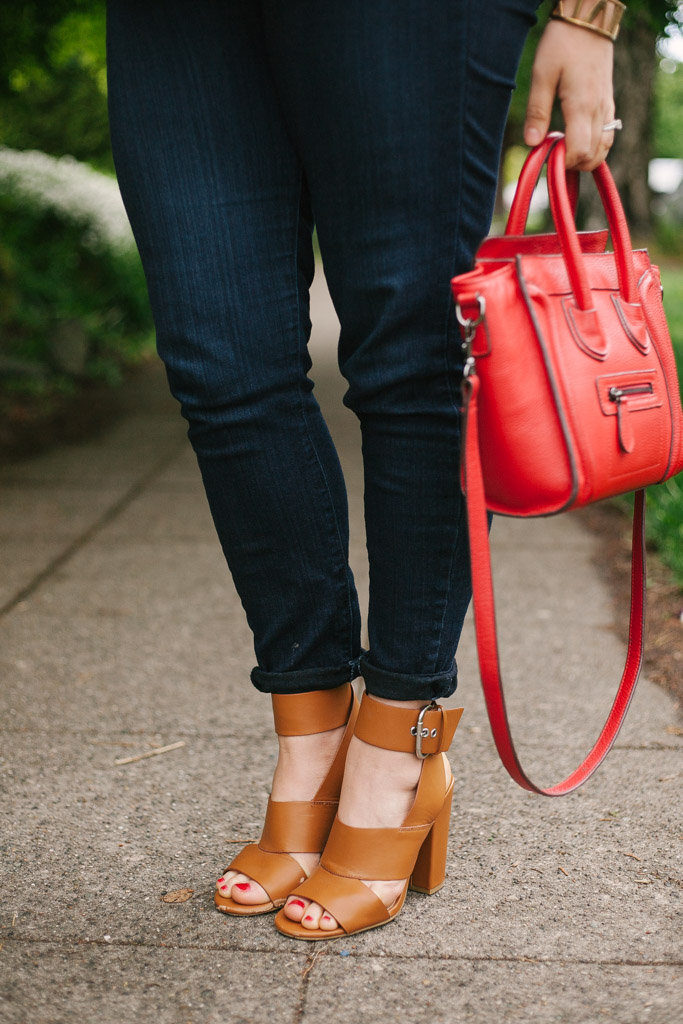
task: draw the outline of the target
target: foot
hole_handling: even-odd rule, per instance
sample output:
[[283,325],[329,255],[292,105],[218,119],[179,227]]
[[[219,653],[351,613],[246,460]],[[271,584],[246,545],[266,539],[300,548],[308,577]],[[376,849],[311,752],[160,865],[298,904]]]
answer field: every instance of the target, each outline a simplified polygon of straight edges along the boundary
[[[411,753],[387,750],[370,745],[354,736],[349,744],[337,816],[343,823],[360,828],[367,827],[397,827],[402,824],[414,800],[423,761]],[[289,896],[283,911],[287,917],[312,930],[335,930],[338,926],[336,919],[320,905],[299,896]],[[397,880],[363,880],[389,909],[404,890],[406,878]],[[396,706],[420,708],[424,706],[424,701],[382,701]],[[451,775],[450,766],[444,754],[447,777]],[[367,779],[374,779],[374,786],[368,787]]]
[[[331,766],[344,734],[345,726],[322,733],[302,736],[279,736],[279,756],[273,779],[271,799],[275,801],[305,801],[313,798]],[[221,895],[244,905],[256,905],[271,902],[269,896],[258,882],[243,874],[233,870],[227,872],[217,880],[216,887]],[[320,859],[318,854],[287,851],[301,866],[307,877],[316,867]]]

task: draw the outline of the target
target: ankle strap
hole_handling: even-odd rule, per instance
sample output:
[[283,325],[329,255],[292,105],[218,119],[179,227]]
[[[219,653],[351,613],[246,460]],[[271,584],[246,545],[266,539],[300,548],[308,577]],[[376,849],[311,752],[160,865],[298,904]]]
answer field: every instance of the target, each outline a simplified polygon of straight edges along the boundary
[[353,688],[349,681],[331,689],[311,691],[299,694],[272,694],[272,705],[276,733],[283,736],[308,735],[328,731],[346,724],[353,697]]
[[[421,710],[390,705],[376,700],[366,692],[363,696],[354,731],[356,737],[372,745],[386,749],[415,753],[422,758],[447,750],[452,741],[455,730],[463,713],[464,708],[446,709],[433,702]],[[419,720],[421,736],[417,734]]]

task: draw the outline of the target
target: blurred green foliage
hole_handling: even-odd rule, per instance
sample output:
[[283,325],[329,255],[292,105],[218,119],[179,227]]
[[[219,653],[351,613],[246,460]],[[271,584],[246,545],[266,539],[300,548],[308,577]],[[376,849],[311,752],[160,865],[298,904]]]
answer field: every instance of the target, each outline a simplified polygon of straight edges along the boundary
[[657,157],[674,158],[683,158],[683,65],[679,64],[672,70],[659,70],[656,81],[654,139],[654,152]]
[[136,250],[92,241],[98,237],[90,220],[85,217],[79,222],[6,186],[0,196],[0,334],[2,341],[0,360],[2,391],[17,394],[73,393],[81,382],[97,380],[112,384],[120,382],[122,369],[150,348],[151,324],[144,278]]
[[[143,272],[134,245],[109,243],[89,204],[74,214],[74,204],[61,210],[58,200],[34,189],[40,177],[37,169],[30,181],[35,193],[28,195],[26,185],[3,174],[0,201],[0,418],[30,407],[32,417],[44,412],[47,421],[52,408],[67,396],[76,396],[93,383],[118,384],[125,369],[153,347],[152,326]],[[0,144],[15,150],[35,150],[58,157],[67,154],[113,176],[107,115],[105,13],[104,0],[42,0],[19,4],[0,4]]]
[[[663,483],[648,489],[646,527],[648,541],[657,549],[662,559],[672,570],[679,586],[683,587],[683,473]],[[683,396],[683,268],[680,264],[663,261],[660,269],[664,293],[664,304],[678,369],[679,383]]]
[[114,173],[110,149],[106,101],[105,7],[102,0],[74,0],[68,3],[57,0],[47,0],[43,3],[0,4],[0,143],[15,149],[37,149],[55,155],[70,154],[102,170]]

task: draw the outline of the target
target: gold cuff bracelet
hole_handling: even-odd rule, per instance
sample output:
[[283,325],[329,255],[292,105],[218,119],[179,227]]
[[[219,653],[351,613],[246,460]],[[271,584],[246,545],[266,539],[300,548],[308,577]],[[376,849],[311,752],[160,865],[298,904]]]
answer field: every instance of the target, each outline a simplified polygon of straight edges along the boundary
[[586,16],[581,16],[580,12],[585,0],[575,0],[572,13],[568,13],[567,9],[570,5],[562,0],[558,0],[556,6],[550,15],[550,18],[567,22],[597,33],[613,41],[617,38],[620,24],[626,5],[618,0],[598,0],[591,8]]

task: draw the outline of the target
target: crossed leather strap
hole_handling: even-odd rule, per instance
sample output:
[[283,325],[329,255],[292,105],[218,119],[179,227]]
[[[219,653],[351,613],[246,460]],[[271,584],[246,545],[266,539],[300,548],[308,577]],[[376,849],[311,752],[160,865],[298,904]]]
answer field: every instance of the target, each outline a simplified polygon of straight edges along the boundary
[[[432,756],[447,750],[464,709],[429,708],[420,715],[419,710],[388,705],[375,700],[366,693],[363,697],[354,733],[357,738],[382,749],[411,752],[416,748],[418,718],[420,723],[423,764],[413,804],[402,824],[396,828],[355,828],[335,818],[318,868],[290,894],[302,896],[319,904],[336,919],[340,927],[333,930],[311,930],[279,913],[274,921],[279,930],[288,936],[310,940],[331,938],[379,926],[391,919],[400,911],[416,865],[416,859],[439,815],[445,819],[445,833],[442,837],[442,852],[437,854],[436,873],[440,875],[439,884],[431,890],[427,873],[426,886],[412,885],[424,892],[435,891],[443,882],[452,781],[448,784],[443,758]],[[406,878],[404,892],[389,909],[362,880],[389,880]]]
[[218,908],[232,914],[245,916],[268,911],[282,905],[288,895],[306,876],[301,866],[287,851],[306,853],[320,853],[325,845],[337,808],[347,750],[358,713],[358,704],[350,682],[333,689],[299,694],[271,695],[276,734],[284,736],[309,735],[328,731],[346,725],[346,731],[332,765],[313,798],[308,801],[275,801],[269,797],[262,835],[258,842],[246,845],[225,869],[238,871],[257,881],[269,896],[270,903],[252,906],[235,902],[217,891],[214,899]]

